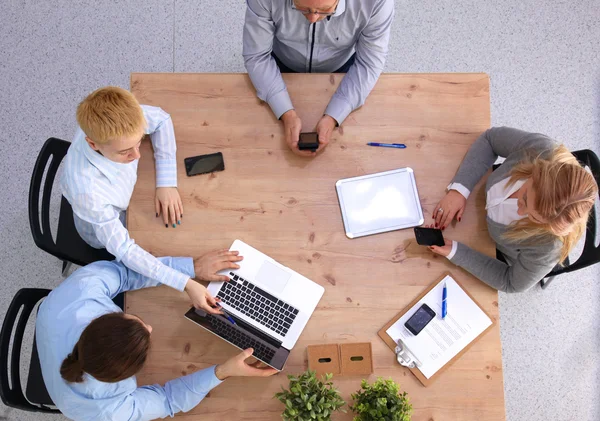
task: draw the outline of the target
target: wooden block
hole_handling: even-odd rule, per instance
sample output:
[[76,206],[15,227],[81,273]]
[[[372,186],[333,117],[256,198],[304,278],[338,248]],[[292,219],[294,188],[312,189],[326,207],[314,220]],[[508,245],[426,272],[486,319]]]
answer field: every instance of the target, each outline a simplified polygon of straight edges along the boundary
[[339,345],[340,351],[340,363],[342,375],[369,375],[373,373],[373,364],[371,344],[369,341],[365,343],[348,343]]
[[311,345],[307,347],[308,361],[309,370],[315,370],[318,376],[327,373],[331,373],[335,375],[340,375],[340,364],[338,344],[327,344],[325,345]]

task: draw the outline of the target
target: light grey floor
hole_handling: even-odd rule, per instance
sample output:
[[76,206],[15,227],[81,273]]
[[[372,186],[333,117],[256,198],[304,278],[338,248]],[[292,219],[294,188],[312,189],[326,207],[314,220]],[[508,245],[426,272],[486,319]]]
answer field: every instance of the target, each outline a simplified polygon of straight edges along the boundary
[[[240,43],[244,12],[244,1],[163,1],[159,0],[99,1],[59,1],[47,2],[4,0],[0,4],[0,108],[2,116],[0,135],[0,265],[4,279],[0,295],[1,308],[5,309],[18,289],[29,286],[54,288],[61,280],[59,262],[33,246],[27,215],[27,195],[31,170],[40,147],[49,135],[70,139],[75,129],[74,111],[78,102],[93,89],[110,84],[128,87],[131,71],[162,72],[244,72]],[[396,0],[396,14],[386,72],[486,72],[491,75],[492,120],[494,125],[509,125],[550,135],[574,149],[591,148],[600,153],[600,7],[597,0],[505,0],[499,3],[470,0]],[[600,420],[600,306],[600,266],[564,276],[543,293],[537,289],[518,295],[501,294],[500,303],[507,419],[511,421],[564,420]],[[0,406],[0,420],[63,419],[20,412]]]

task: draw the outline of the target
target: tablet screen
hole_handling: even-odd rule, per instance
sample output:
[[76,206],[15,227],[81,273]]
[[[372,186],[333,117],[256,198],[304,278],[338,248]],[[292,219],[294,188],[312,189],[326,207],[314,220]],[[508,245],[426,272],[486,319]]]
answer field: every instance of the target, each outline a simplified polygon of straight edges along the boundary
[[423,216],[413,172],[411,168],[397,170],[341,180],[336,184],[341,209],[347,236],[351,238],[399,229],[417,226],[423,224]]

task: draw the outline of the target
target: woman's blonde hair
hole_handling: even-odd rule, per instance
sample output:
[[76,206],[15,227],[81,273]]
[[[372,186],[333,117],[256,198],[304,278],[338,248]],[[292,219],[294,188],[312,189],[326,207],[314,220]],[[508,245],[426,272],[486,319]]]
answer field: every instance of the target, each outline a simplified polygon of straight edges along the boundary
[[142,135],[147,123],[144,117],[143,112],[136,98],[128,91],[118,87],[111,86],[97,89],[89,95],[79,104],[76,114],[77,122],[85,134],[93,141],[100,144],[105,144],[116,138],[126,136]]
[[586,230],[586,226],[589,214],[598,196],[598,187],[592,174],[582,167],[570,151],[562,145],[552,150],[545,158],[540,154],[536,156],[531,154],[521,162],[513,167],[509,181],[509,186],[519,180],[531,178],[535,192],[535,202],[533,206],[543,219],[545,223],[534,223],[528,218],[524,218],[513,224],[511,228],[505,235],[506,239],[518,241],[529,240],[535,238],[540,240],[545,239],[559,238],[563,244],[561,250],[559,263],[563,262]]

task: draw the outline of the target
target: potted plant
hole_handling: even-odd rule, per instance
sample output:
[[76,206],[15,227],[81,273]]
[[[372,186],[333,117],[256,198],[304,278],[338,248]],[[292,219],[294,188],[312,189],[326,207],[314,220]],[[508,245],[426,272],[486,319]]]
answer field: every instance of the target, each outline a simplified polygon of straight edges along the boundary
[[332,374],[328,373],[319,380],[316,376],[315,371],[307,371],[298,376],[288,375],[290,381],[288,390],[282,388],[282,392],[276,393],[275,397],[285,405],[285,409],[282,415],[283,420],[288,421],[329,421],[333,413],[339,410],[345,403],[331,381]]
[[378,378],[376,382],[371,385],[364,379],[361,383],[361,390],[351,396],[354,401],[354,405],[350,406],[351,410],[356,414],[353,421],[411,421],[412,406],[409,402],[406,392],[400,393],[400,387],[392,379],[386,380]]

